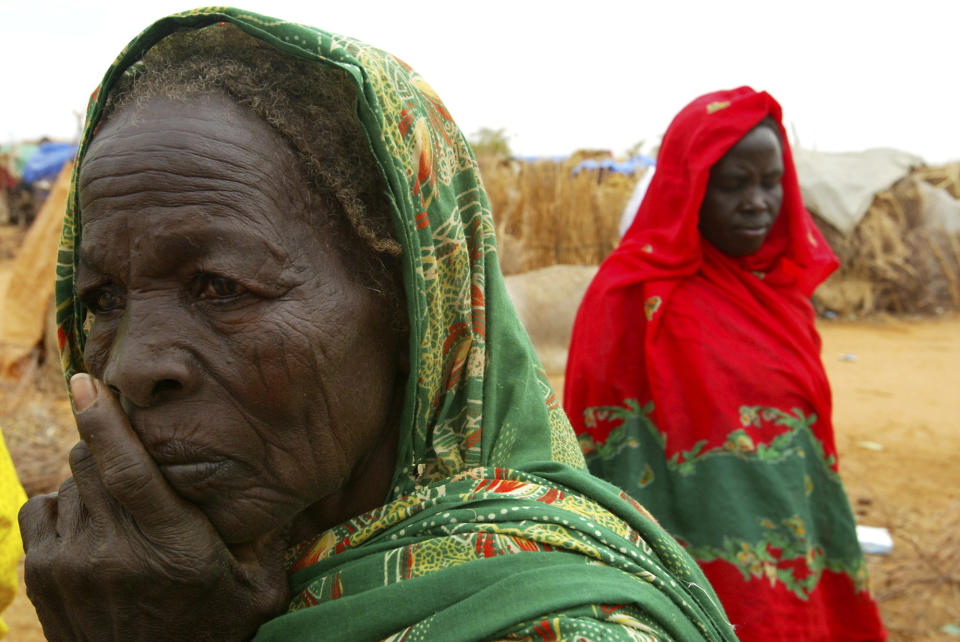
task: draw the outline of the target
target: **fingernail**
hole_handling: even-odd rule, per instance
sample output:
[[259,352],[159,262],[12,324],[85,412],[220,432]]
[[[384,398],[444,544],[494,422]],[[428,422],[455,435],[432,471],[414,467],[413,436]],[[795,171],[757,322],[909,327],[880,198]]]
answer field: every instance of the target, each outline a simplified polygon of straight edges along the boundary
[[93,404],[97,396],[97,391],[94,383],[90,375],[83,373],[77,373],[70,378],[70,387],[76,411],[81,412]]

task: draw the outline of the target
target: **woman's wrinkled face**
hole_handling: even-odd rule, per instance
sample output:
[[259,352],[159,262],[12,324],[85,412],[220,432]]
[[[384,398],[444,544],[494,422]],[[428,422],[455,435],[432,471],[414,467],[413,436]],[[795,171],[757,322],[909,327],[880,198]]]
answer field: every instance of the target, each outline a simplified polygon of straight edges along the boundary
[[174,490],[203,510],[227,542],[245,542],[308,513],[325,527],[383,502],[393,471],[403,346],[387,304],[352,277],[333,236],[314,221],[337,213],[307,210],[302,174],[293,153],[273,129],[224,97],[210,95],[185,100],[153,99],[141,106],[123,108],[95,135],[78,178],[82,231],[77,279],[78,294],[95,318],[83,353],[89,370],[114,390],[141,440]]
[[782,176],[784,171],[781,146],[775,133],[768,127],[760,126],[753,129],[725,154],[711,169],[708,186],[700,210],[699,228],[703,237],[724,253],[738,257],[753,254],[761,248],[779,214],[783,200]]

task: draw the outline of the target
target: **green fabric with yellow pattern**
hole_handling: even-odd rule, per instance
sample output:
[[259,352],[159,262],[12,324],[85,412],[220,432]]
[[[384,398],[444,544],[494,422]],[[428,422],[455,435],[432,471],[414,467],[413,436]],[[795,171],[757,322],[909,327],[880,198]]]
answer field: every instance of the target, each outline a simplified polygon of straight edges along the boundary
[[[394,209],[395,233],[403,248],[404,279],[411,330],[411,376],[407,387],[393,487],[383,507],[324,532],[289,552],[293,599],[289,613],[263,626],[257,639],[479,639],[541,635],[595,639],[735,639],[712,590],[691,558],[631,498],[588,474],[571,429],[508,299],[498,262],[490,208],[470,147],[431,87],[401,60],[361,42],[301,25],[228,8],[205,8],[174,15],[151,25],[122,52],[91,99],[77,163],[78,172],[107,95],[116,80],[147,49],[172,31],[228,21],[291,56],[347,70],[359,88],[358,118],[385,179]],[[80,241],[80,215],[75,189],[69,198],[57,269],[57,311],[64,373],[82,372],[85,310],[75,295],[76,244]]]

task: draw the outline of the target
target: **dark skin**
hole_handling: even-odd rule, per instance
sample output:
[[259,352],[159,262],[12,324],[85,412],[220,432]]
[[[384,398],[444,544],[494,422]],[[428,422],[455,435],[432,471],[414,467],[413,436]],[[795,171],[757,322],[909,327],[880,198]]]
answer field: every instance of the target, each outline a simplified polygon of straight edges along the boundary
[[244,639],[285,609],[289,596],[281,555],[287,547],[381,504],[388,493],[397,449],[397,427],[406,375],[406,341],[392,321],[389,305],[353,277],[333,235],[314,221],[335,213],[310,211],[303,198],[306,188],[295,156],[269,125],[223,96],[211,95],[180,101],[159,98],[117,112],[94,138],[78,179],[83,226],[77,282],[79,295],[96,317],[83,354],[90,372],[71,379],[80,442],[69,455],[73,475],[57,493],[34,498],[21,511],[28,591],[49,640]]
[[721,251],[731,256],[740,257],[755,253],[761,248],[779,214],[783,201],[782,175],[784,171],[781,146],[777,135],[767,126],[758,126],[749,132],[720,159],[711,169],[708,186],[701,206],[699,226],[702,236]]

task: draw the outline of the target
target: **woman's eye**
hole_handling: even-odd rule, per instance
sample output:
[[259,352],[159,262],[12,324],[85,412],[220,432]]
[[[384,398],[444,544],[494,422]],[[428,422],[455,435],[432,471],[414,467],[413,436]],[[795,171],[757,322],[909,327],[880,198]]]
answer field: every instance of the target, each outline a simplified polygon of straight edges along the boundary
[[238,283],[228,278],[214,275],[208,275],[203,279],[200,294],[201,298],[214,299],[227,299],[236,297],[247,292],[247,289]]
[[721,177],[715,184],[716,188],[725,192],[735,192],[744,188],[746,184],[746,179],[739,177],[734,177]]
[[96,315],[107,314],[123,307],[124,303],[124,298],[123,294],[117,286],[113,284],[109,284],[95,288],[83,296],[83,301],[86,307]]

